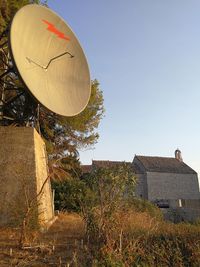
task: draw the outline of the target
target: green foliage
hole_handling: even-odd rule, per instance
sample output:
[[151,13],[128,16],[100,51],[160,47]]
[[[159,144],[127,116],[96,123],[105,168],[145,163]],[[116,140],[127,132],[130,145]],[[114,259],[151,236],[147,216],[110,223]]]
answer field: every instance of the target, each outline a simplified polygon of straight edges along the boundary
[[[13,74],[12,77],[7,76],[6,79],[7,84],[4,88],[5,94],[5,100],[15,100],[8,107],[4,109],[4,115],[15,118],[15,125],[24,126],[34,122],[36,127],[36,120],[39,119],[40,128],[37,124],[37,126],[46,142],[48,154],[55,158],[65,157],[65,156],[70,154],[77,155],[79,149],[91,146],[97,142],[99,136],[96,130],[104,114],[103,97],[102,91],[99,88],[99,84],[97,80],[92,81],[91,86],[91,95],[88,106],[78,115],[74,117],[64,117],[53,113],[41,106],[39,115],[37,111],[37,101],[32,98],[28,93],[26,89],[17,76]],[[21,7],[27,4],[32,3],[47,5],[47,0],[0,0],[0,35],[9,26],[13,16]],[[0,52],[0,58],[5,61],[0,61],[0,74],[5,72],[5,62],[7,62],[8,48],[6,48]],[[10,90],[6,88],[20,88],[23,90],[24,94],[15,98],[19,95],[18,91]],[[1,125],[9,125],[13,123],[12,121],[7,120],[1,121]],[[0,41],[2,45],[8,39],[8,35],[5,35]],[[10,61],[9,65],[13,65]]]
[[100,168],[95,170],[91,173],[86,175],[81,175],[80,163],[75,156],[69,156],[62,160],[63,168],[70,176],[62,182],[52,182],[53,187],[56,191],[55,200],[56,204],[56,208],[60,210],[68,210],[79,211],[81,210],[84,214],[85,217],[95,209],[104,208],[104,214],[110,215],[120,206],[124,205],[127,201],[134,198],[134,191],[136,182],[130,165],[125,163],[115,167],[111,168]]
[[88,201],[80,203],[82,211],[82,215],[85,221],[87,230],[87,238],[91,245],[92,254],[99,253],[102,247],[106,244],[110,244],[112,234],[113,230],[119,228],[119,220],[116,219],[116,213],[124,207],[124,204],[134,198],[134,193],[136,181],[135,177],[130,164],[123,163],[110,168],[98,168],[91,173],[84,177],[84,181],[93,193],[93,202],[88,203]]
[[99,87],[99,84],[97,80],[93,80],[91,86],[91,96],[89,102],[87,106],[81,113],[76,116],[72,117],[65,117],[54,114],[50,112],[43,108],[41,109],[40,120],[40,124],[41,132],[45,139],[47,144],[48,152],[54,156],[59,156],[63,157],[67,151],[69,153],[77,154],[78,149],[86,147],[90,147],[96,143],[99,137],[98,133],[96,131],[100,121],[103,117],[104,113],[103,98],[103,94]]
[[57,182],[53,181],[52,183],[52,187],[55,191],[55,209],[62,211],[66,211],[81,212],[82,208],[82,203],[88,207],[89,207],[95,203],[96,203],[96,196],[92,190],[86,186],[85,182],[75,178],[70,178],[72,179],[65,179],[65,180],[61,182]]
[[[164,222],[160,210],[155,206],[147,201],[134,198],[134,194],[135,179],[130,167],[130,165],[120,165],[113,168],[101,168],[94,170],[91,174],[84,176],[84,181],[96,197],[89,203],[81,203],[83,217],[85,221],[87,230],[88,250],[91,260],[89,266],[96,266],[113,267],[122,266],[149,267],[154,266],[159,267],[194,266],[200,266],[200,246],[199,242],[200,234],[199,229],[197,232],[197,226],[193,226],[185,224],[176,225]],[[139,217],[139,224],[135,223]]]
[[79,212],[81,211],[81,202],[88,206],[89,205],[94,205],[95,194],[93,192],[87,185],[85,181],[80,179],[81,173],[81,169],[79,160],[74,156],[71,155],[61,159],[61,164],[63,171],[63,179],[60,180],[55,178],[52,182],[52,188],[55,189],[55,207],[57,210],[61,210]]
[[80,163],[75,156],[70,155],[70,156],[61,159],[60,162],[61,167],[63,171],[61,174],[63,176],[61,180],[56,177],[52,180],[52,187],[55,191],[55,201],[54,199],[55,207],[58,211],[59,210],[78,211],[79,209],[78,201],[77,200],[76,195],[81,191],[82,187],[81,181],[77,178],[80,176],[81,171],[80,167]]
[[157,218],[159,221],[159,219],[163,219],[163,215],[161,211],[157,206],[150,202],[146,200],[142,199],[135,198],[135,199],[128,203],[131,208],[132,206],[134,210],[138,212],[146,212],[151,216]]
[[25,5],[32,3],[41,4],[46,4],[47,2],[48,1],[30,0],[1,0],[0,3],[0,32],[4,31],[11,21],[14,15],[17,11],[18,10]]
[[[4,107],[4,115],[9,116],[7,117],[15,118],[15,123],[21,125],[26,125],[35,112],[37,105],[36,101],[31,98],[26,89],[15,73],[12,73],[4,77],[4,83],[6,80],[6,84],[0,88],[0,99],[3,89],[5,94],[4,98],[5,102],[9,103],[9,105]],[[9,28],[13,17],[18,10],[25,5],[32,3],[46,5],[46,1],[34,0],[1,0],[0,3],[0,47],[1,45],[0,54],[0,74],[4,74],[8,67],[8,65],[11,69],[13,65],[10,58],[8,48],[8,44]],[[0,121],[0,125],[9,125],[14,122],[10,120]],[[24,94],[19,97],[15,97],[22,93],[14,90],[19,88],[23,90]],[[10,87],[13,90],[9,90]]]
[[77,197],[77,195],[81,195],[84,194],[85,186],[82,182],[76,179],[72,179],[62,182],[53,182],[52,185],[55,191],[55,199],[54,203],[55,205],[55,209],[60,210],[65,210],[69,211],[80,212],[80,208],[79,201]]

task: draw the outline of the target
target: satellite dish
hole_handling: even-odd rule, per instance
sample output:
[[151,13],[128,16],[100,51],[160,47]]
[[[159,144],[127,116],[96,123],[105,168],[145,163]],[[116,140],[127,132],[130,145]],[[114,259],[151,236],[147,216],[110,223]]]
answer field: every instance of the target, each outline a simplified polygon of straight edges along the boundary
[[10,50],[12,59],[19,75],[22,80],[33,96],[43,105],[50,110],[58,114],[65,116],[74,116],[81,112],[86,106],[89,100],[91,91],[89,67],[86,58],[79,42],[75,35],[65,21],[50,9],[46,7],[34,4],[30,4],[23,7],[17,12],[12,21],[10,31]]

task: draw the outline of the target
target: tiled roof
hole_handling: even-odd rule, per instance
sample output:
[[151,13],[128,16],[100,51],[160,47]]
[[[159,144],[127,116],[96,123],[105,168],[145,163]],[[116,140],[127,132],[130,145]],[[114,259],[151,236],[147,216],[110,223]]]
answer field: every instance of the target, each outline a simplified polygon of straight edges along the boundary
[[92,164],[93,167],[102,168],[115,167],[113,166],[119,165],[125,163],[131,164],[131,162],[117,161],[101,160],[94,160],[93,159]]
[[144,167],[146,171],[151,172],[158,172],[173,173],[192,174],[196,174],[196,172],[191,168],[183,162],[175,158],[162,157],[158,157],[140,156],[136,155],[135,157],[139,160]]
[[124,163],[129,164],[133,167],[132,163],[130,162],[121,161],[117,161],[101,160],[93,160],[92,163],[92,165],[81,165],[82,172],[85,173],[90,173],[93,169],[98,168],[108,168],[113,167],[117,165],[123,164]]
[[85,173],[90,173],[92,169],[92,165],[81,165],[81,167],[82,173],[87,174]]

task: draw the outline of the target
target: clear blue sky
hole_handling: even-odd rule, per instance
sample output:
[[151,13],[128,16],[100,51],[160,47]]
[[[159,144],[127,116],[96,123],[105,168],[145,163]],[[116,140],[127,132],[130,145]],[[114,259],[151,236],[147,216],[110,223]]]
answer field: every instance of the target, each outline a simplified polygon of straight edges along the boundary
[[177,147],[181,150],[184,161],[198,172],[200,171],[200,59],[200,0],[194,0],[82,0],[48,0],[49,6],[66,20],[78,37],[85,51],[90,67],[92,79],[97,78],[104,95],[106,112],[105,117],[102,121],[99,128],[100,137],[95,149],[80,152],[80,161],[85,164],[90,164],[92,159],[125,160],[131,162],[135,154],[151,156],[174,156],[174,152]]

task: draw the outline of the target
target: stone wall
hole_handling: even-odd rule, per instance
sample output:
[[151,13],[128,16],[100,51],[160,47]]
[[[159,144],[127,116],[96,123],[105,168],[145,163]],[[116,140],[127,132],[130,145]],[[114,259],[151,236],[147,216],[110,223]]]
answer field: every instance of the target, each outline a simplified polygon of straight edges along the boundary
[[154,201],[158,199],[200,199],[199,187],[197,175],[195,174],[185,174],[167,173],[163,173],[147,172],[148,199],[151,201]]
[[[28,205],[37,195],[48,174],[47,163],[47,158],[45,152],[45,146],[43,141],[37,132],[33,128],[25,127],[12,127],[0,127],[0,225],[17,225],[21,223],[22,217]],[[32,220],[36,223],[42,224],[47,222],[53,218],[53,207],[50,183],[49,179],[45,185],[43,193],[37,201],[34,201],[33,214]]]
[[[47,157],[46,148],[45,144],[35,129],[34,132],[34,144],[35,162],[35,166],[36,178],[37,184],[36,182],[37,191],[37,195],[40,191],[42,186],[49,174],[47,162]],[[40,224],[46,223],[50,220],[52,219],[53,214],[53,206],[54,204],[52,198],[52,193],[51,188],[50,179],[48,179],[45,185],[42,193],[40,197],[38,209],[39,214]]]
[[136,174],[137,180],[136,188],[135,189],[135,193],[137,197],[142,197],[140,198],[148,199],[148,194],[147,185],[146,174]]
[[184,208],[180,208],[180,207],[178,208],[173,208],[165,209],[161,209],[163,213],[164,217],[164,219],[175,223],[184,222],[192,222],[199,221],[200,217],[200,209]]

